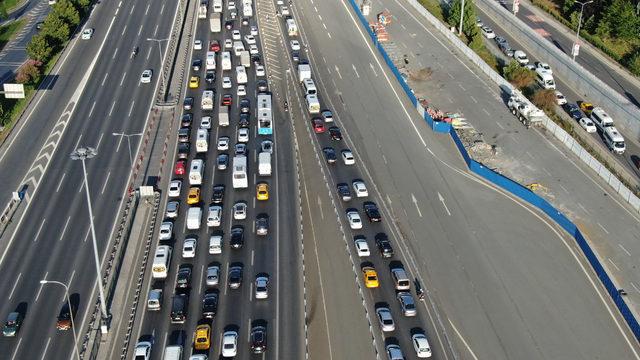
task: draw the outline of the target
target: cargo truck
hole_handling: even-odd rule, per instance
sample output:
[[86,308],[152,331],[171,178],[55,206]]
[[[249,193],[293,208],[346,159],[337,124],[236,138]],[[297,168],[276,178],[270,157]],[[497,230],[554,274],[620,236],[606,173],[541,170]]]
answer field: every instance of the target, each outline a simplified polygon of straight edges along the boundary
[[210,31],[213,33],[217,33],[221,31],[221,13],[219,12],[215,12],[211,15],[210,22]]
[[250,59],[250,55],[249,51],[241,51],[240,54],[240,59],[241,65],[245,67],[245,68],[249,68],[251,63]]
[[286,20],[287,31],[289,36],[291,37],[296,36],[298,35],[298,31],[297,26],[294,19],[292,19],[290,18]]
[[528,128],[539,123],[542,123],[545,115],[543,111],[539,109],[529,102],[528,100],[521,96],[516,95],[512,95],[509,100],[507,104],[512,113],[517,117],[520,122]]
[[219,126],[223,126],[224,127],[229,126],[229,110],[228,106],[224,105],[226,106],[220,106],[219,110],[219,114],[218,118]]
[[271,154],[268,152],[260,152],[258,156],[258,171],[260,176],[271,176],[272,169],[271,166]]
[[299,81],[302,82],[306,79],[311,79],[311,68],[309,64],[300,64],[299,63],[298,68]]
[[203,94],[201,102],[201,106],[202,110],[206,111],[213,110],[214,106],[214,94],[212,90],[206,90],[202,92],[204,93]]
[[253,13],[252,6],[252,1],[250,0],[243,0],[243,6],[242,4],[243,10],[243,16],[246,17],[252,17]]
[[198,9],[198,19],[206,19],[207,17],[207,3],[205,2],[201,2]]

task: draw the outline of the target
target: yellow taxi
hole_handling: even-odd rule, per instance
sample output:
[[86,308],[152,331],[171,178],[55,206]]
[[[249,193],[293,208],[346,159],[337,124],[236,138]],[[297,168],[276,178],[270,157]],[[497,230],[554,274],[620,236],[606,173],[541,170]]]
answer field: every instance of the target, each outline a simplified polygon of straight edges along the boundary
[[189,82],[189,88],[193,88],[194,89],[199,87],[200,79],[200,77],[198,76],[191,76]]
[[197,325],[195,332],[194,339],[194,346],[195,350],[209,350],[210,346],[210,339],[211,329],[210,325],[207,324]]
[[268,184],[264,183],[258,183],[256,186],[256,196],[257,200],[268,200],[269,198],[269,189]]
[[379,282],[378,278],[377,273],[373,267],[364,267],[362,270],[366,288],[376,288],[379,286]]
[[200,189],[196,187],[191,187],[188,193],[187,204],[191,205],[194,204],[198,204],[200,201]]
[[590,116],[590,115],[594,108],[593,104],[583,101],[584,102],[580,102],[580,109],[586,114],[584,115]]

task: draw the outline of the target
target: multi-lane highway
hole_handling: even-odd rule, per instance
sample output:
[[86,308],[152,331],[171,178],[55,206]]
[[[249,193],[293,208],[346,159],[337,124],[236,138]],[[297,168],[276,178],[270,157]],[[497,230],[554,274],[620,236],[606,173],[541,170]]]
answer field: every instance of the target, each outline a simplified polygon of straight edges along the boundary
[[[60,281],[69,285],[73,301],[77,302],[78,312],[75,320],[79,330],[93,308],[96,278],[80,161],[70,161],[69,155],[77,146],[94,146],[99,154],[87,162],[89,186],[93,203],[97,239],[101,258],[107,248],[116,215],[122,202],[131,165],[126,143],[110,134],[114,132],[138,132],[143,130],[158,78],[149,84],[140,84],[140,73],[147,68],[159,70],[157,48],[144,40],[149,37],[168,37],[171,24],[165,17],[173,18],[176,4],[168,2],[140,2],[132,3],[104,2],[97,6],[87,24],[95,29],[94,37],[89,41],[74,40],[63,57],[47,90],[37,97],[26,118],[19,124],[14,136],[6,143],[0,156],[4,194],[8,198],[10,190],[17,188],[34,161],[44,173],[34,194],[33,186],[26,190],[32,194],[24,217],[13,219],[19,225],[15,233],[6,233],[2,239],[1,290],[5,297],[0,308],[0,313],[5,314],[19,307],[26,315],[24,325],[16,338],[4,338],[0,340],[1,351],[12,359],[36,359],[69,358],[73,353],[73,337],[70,331],[63,332],[56,330],[56,318],[64,300],[64,289],[55,285],[40,285],[40,279]],[[44,143],[51,132],[61,134],[59,141],[52,144]],[[135,59],[131,58],[132,47],[138,44],[141,50]],[[35,159],[41,148],[46,145],[45,156]],[[132,138],[134,152],[140,139]],[[134,25],[129,19],[140,19]]]

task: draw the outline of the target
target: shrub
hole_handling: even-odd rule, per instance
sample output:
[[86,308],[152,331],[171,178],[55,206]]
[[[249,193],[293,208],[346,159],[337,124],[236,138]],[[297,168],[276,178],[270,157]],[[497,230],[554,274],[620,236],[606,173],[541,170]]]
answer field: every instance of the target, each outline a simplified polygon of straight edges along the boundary
[[531,98],[531,100],[538,108],[542,109],[546,112],[553,112],[555,108],[555,103],[556,99],[554,90],[539,90],[534,92]]

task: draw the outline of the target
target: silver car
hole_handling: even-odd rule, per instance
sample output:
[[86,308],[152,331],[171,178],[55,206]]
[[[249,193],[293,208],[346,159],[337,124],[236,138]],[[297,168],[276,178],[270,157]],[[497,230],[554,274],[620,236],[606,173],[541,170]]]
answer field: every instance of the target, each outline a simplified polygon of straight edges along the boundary
[[210,266],[207,268],[206,281],[206,285],[209,286],[214,286],[218,285],[219,281],[219,273],[220,269],[219,266]]
[[397,299],[400,304],[402,311],[404,316],[412,317],[417,315],[417,311],[414,300],[412,296],[409,292],[399,292],[397,295]]
[[395,330],[395,324],[390,311],[387,307],[381,307],[375,310],[381,327],[383,332],[390,332]]
[[177,218],[178,216],[179,206],[179,202],[177,201],[171,201],[167,203],[166,212],[166,214],[165,214],[167,218]]

